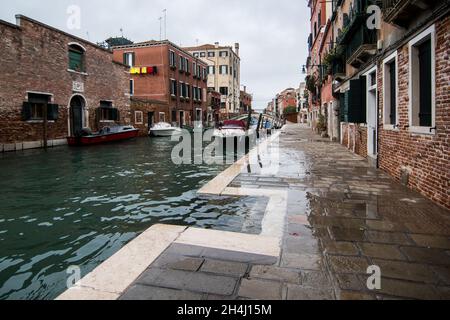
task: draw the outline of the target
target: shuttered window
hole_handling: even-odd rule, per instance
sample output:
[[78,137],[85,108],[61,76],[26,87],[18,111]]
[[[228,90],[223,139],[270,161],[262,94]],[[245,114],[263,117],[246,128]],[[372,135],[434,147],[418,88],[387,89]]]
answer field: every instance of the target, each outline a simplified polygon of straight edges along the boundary
[[432,66],[431,45],[431,41],[429,38],[428,40],[419,46],[418,45],[419,61],[420,83],[420,113],[419,111],[420,126],[428,127],[432,127],[432,77],[431,72]]
[[42,121],[44,118],[44,112],[47,111],[47,120],[51,121],[55,121],[58,119],[59,111],[59,106],[56,104],[51,104],[49,95],[42,94],[38,94],[28,93],[28,101],[23,103],[22,110],[22,121],[31,121],[35,120]]
[[69,69],[75,71],[81,72],[85,72],[84,54],[84,50],[80,47],[76,45],[71,45],[69,48]]

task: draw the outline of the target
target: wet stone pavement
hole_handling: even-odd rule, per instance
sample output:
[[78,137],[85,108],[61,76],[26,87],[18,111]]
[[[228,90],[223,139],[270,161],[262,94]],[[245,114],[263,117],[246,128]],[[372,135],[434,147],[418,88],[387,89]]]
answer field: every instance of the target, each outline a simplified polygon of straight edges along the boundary
[[[281,135],[279,147],[279,167],[275,173],[265,169],[270,160],[261,155],[259,165],[248,166],[229,186],[233,188],[283,190],[287,192],[287,213],[280,258],[268,257],[215,249],[174,244],[161,255],[123,295],[121,299],[283,299],[296,300],[329,299],[355,300],[362,299],[450,299],[450,212],[432,203],[419,194],[404,187],[379,170],[370,167],[365,159],[353,154],[339,144],[319,138],[307,128],[296,125],[288,125]],[[374,265],[380,267],[382,277],[380,290],[369,290],[367,286],[367,268]]]

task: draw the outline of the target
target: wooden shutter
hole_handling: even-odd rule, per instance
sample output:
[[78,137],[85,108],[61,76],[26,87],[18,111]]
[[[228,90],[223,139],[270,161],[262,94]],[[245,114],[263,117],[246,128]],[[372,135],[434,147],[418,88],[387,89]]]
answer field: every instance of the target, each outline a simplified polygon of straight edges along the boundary
[[115,108],[113,109],[111,109],[112,118],[111,120],[115,121],[119,121],[119,110]]
[[59,110],[59,106],[56,104],[48,104],[47,107],[47,120],[54,121],[56,121],[58,118]]
[[32,104],[29,102],[23,102],[22,111],[22,119],[23,121],[27,121],[31,119],[31,108]]
[[350,89],[348,99],[348,122],[353,123],[366,123],[366,89],[367,91],[366,77],[361,75],[360,79],[354,80],[350,80]]
[[123,63],[124,65],[128,65],[127,62],[127,54],[125,53],[123,53]]
[[391,125],[395,125],[397,124],[396,113],[397,106],[396,91],[396,65],[395,61],[390,64],[389,63],[390,77],[390,123]]
[[419,46],[418,51],[419,49],[420,87],[420,110],[419,112],[420,126],[431,127],[432,125],[432,73],[431,69],[432,64],[431,53],[431,40],[427,40],[426,42]]

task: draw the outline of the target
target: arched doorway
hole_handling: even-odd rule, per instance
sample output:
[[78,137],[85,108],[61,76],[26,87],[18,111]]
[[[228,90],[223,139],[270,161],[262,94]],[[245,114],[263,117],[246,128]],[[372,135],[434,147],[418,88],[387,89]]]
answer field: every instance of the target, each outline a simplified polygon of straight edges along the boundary
[[75,137],[81,135],[81,133],[83,128],[84,120],[84,116],[85,102],[84,98],[78,95],[74,96],[73,96],[70,102],[70,107],[69,111],[70,115],[70,134]]

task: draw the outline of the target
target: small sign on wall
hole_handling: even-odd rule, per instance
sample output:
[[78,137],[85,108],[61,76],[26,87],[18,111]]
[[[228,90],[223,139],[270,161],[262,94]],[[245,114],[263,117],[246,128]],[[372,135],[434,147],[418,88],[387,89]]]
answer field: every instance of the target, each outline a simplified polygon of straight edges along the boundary
[[72,90],[75,92],[80,92],[80,93],[84,92],[84,83],[75,81],[73,83]]

